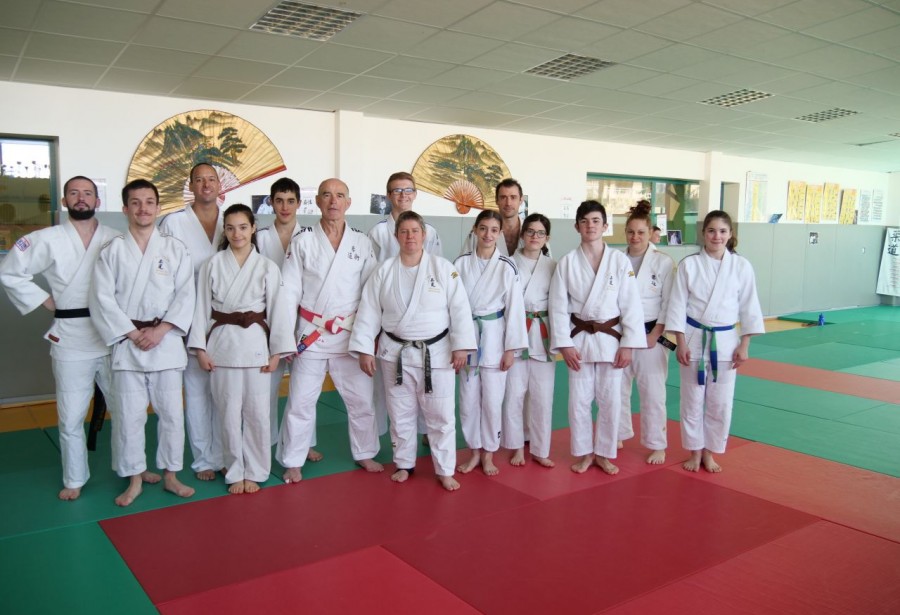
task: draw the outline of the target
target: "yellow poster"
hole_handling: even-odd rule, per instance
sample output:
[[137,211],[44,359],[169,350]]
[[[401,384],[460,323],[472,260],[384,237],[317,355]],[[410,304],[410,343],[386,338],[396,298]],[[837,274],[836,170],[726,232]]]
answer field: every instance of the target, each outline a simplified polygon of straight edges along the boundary
[[844,189],[842,196],[840,214],[840,224],[856,224],[856,211],[857,189]]
[[823,193],[822,223],[836,223],[838,219],[839,198],[840,192],[840,185],[835,183],[825,183]]
[[786,214],[787,221],[800,222],[804,221],[804,215],[806,192],[806,183],[801,181],[790,181],[789,184]]
[[822,202],[823,198],[823,185],[808,185],[806,193],[805,218],[806,222],[814,224],[820,223],[821,219]]

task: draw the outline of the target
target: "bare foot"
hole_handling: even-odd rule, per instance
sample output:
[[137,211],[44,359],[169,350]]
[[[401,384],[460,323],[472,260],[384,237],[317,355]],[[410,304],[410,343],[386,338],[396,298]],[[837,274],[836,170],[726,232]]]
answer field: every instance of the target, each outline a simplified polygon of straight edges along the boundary
[[701,451],[691,451],[691,457],[682,464],[683,469],[693,472],[698,472],[701,464]]
[[622,440],[618,440],[617,443],[617,449],[623,449],[624,445],[624,443]]
[[249,494],[258,492],[260,490],[260,486],[257,482],[245,479],[243,482],[244,492]]
[[457,470],[464,474],[471,472],[474,468],[478,466],[481,460],[481,455],[480,450],[473,450],[471,458],[466,462],[458,466]]
[[606,474],[610,475],[614,475],[619,472],[619,468],[615,465],[608,459],[600,456],[596,456],[594,461],[596,465],[602,469]]
[[666,454],[665,450],[653,450],[645,462],[652,465],[660,465],[664,463],[666,458]]
[[193,496],[195,492],[193,488],[185,485],[179,481],[175,472],[165,471],[164,474],[164,489],[180,497],[187,498]]
[[228,486],[228,490],[229,494],[244,494],[244,481],[242,480],[231,484]]
[[590,467],[593,462],[593,454],[589,454],[581,457],[571,466],[572,471],[576,473],[583,473]]
[[216,472],[213,470],[203,470],[195,473],[196,479],[203,481],[210,481],[215,480],[216,476]]
[[513,455],[510,460],[510,465],[517,466],[525,466],[524,448],[520,448],[515,450]]
[[356,464],[363,468],[368,472],[376,473],[378,472],[382,472],[384,469],[383,465],[377,462],[372,459],[366,459],[362,460],[356,461]]
[[421,442],[423,446],[427,447],[431,447],[430,446],[429,438],[427,434],[423,434]]
[[551,468],[555,466],[555,463],[549,458],[539,457],[532,454],[532,459],[540,465],[547,468]]
[[437,478],[438,480],[445,489],[449,491],[454,491],[459,489],[460,485],[453,476],[444,476],[438,475]]
[[313,448],[310,448],[307,455],[307,460],[312,462],[316,462],[320,461],[325,457],[322,453]]
[[701,456],[701,461],[703,468],[707,471],[711,473],[718,473],[722,471],[721,467],[715,460],[712,455],[708,450],[704,449]]
[[150,484],[155,484],[160,482],[163,478],[158,474],[153,472],[147,471],[143,471],[140,476],[143,482]]
[[398,469],[391,475],[391,479],[393,482],[402,483],[408,480],[410,476],[409,470],[405,469]]
[[485,451],[482,458],[482,468],[485,475],[489,476],[493,476],[499,474],[499,468],[494,464],[493,459],[493,453]]
[[59,492],[58,496],[60,500],[71,501],[77,499],[80,495],[80,488],[64,488]]
[[137,475],[129,477],[129,485],[127,489],[115,499],[115,505],[122,507],[128,507],[142,492],[142,480],[141,475]]
[[289,468],[285,470],[283,475],[283,479],[286,484],[297,483],[302,480],[302,475],[301,468]]

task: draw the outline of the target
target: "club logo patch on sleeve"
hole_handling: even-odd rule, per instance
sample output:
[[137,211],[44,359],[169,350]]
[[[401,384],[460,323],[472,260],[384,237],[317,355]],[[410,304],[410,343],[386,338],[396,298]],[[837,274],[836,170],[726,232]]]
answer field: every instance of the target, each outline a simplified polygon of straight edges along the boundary
[[16,241],[15,246],[17,249],[23,252],[27,250],[31,246],[31,242],[28,238],[23,236]]

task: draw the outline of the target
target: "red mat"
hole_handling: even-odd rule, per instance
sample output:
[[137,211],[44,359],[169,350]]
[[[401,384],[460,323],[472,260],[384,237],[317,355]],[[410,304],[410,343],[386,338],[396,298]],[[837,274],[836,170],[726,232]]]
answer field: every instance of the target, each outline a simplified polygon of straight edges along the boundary
[[671,472],[653,472],[532,505],[441,528],[427,537],[418,537],[387,543],[385,547],[484,613],[593,613],[713,565],[817,521],[810,515]]
[[532,498],[481,476],[463,477],[461,490],[447,493],[434,478],[432,462],[427,457],[418,464],[416,475],[405,485],[390,482],[388,469],[378,476],[359,470],[289,485],[265,488],[255,495],[227,496],[105,521],[100,524],[154,603],[166,602],[179,597],[284,570],[415,534],[426,534],[435,528],[535,502]]
[[[583,474],[575,474],[569,469],[574,460],[570,452],[570,430],[566,428],[556,430],[552,433],[550,457],[557,465],[553,468],[544,468],[531,460],[529,451],[526,445],[526,465],[521,467],[510,466],[508,462],[512,455],[511,451],[503,449],[494,457],[501,473],[490,479],[541,500],[545,500],[582,490],[608,484],[612,482],[663,469],[668,465],[679,464],[688,457],[681,445],[679,422],[668,420],[668,442],[666,464],[652,465],[645,463],[650,451],[640,446],[640,434],[639,415],[634,415],[634,425],[635,437],[625,441],[614,462],[620,469],[618,474],[609,476],[596,467]],[[731,436],[729,440],[729,448],[745,445],[750,441]],[[460,459],[468,459],[468,452],[461,452]]]
[[725,470],[716,476],[705,472],[689,473],[675,467],[670,470],[800,510],[834,522],[895,541],[900,543],[900,479],[858,468],[759,443],[752,443],[736,449],[729,449],[728,453],[718,458]]
[[754,358],[741,366],[740,373],[744,376],[750,376],[805,387],[882,401],[900,405],[900,382],[862,376]]
[[383,613],[419,615],[423,614],[478,615],[476,610],[393,555],[378,546],[365,549],[306,566],[288,570],[158,605],[162,615],[195,615],[199,613],[214,613],[218,615],[257,613],[274,614],[320,613],[337,614]]
[[609,610],[599,611],[608,615],[644,615],[648,613],[700,613],[766,615],[805,613],[818,615],[850,613],[895,615],[900,609],[900,545],[886,540],[822,521],[794,532],[716,566]]

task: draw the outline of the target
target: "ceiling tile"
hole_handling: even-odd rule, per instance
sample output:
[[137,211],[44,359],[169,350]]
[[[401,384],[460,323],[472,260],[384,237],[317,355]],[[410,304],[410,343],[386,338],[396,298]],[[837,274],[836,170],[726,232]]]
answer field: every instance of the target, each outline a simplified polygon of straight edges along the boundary
[[870,87],[874,89],[895,94],[900,94],[900,64],[894,64],[894,65],[883,69],[859,75],[849,77],[848,81],[861,85]]
[[413,85],[413,83],[406,81],[379,78],[367,76],[360,76],[354,78],[339,85],[331,90],[337,93],[383,98],[388,97]]
[[777,94],[788,94],[800,90],[828,83],[832,80],[806,73],[795,72],[784,77],[770,81],[758,84],[757,89],[768,93]]
[[631,0],[603,0],[576,12],[575,14],[604,23],[624,27],[633,27],[691,4],[692,0],[660,0],[656,2],[635,2]]
[[426,107],[419,103],[383,99],[367,106],[364,111],[366,115],[373,116],[391,118],[406,118],[424,110]]
[[845,41],[846,45],[868,52],[877,53],[883,51],[900,47],[900,26],[895,26],[890,28],[855,38]]
[[27,57],[43,59],[69,61],[90,64],[99,64],[106,65],[111,63],[126,46],[122,43],[65,36],[56,34],[52,35],[39,33],[33,33],[23,54]]
[[580,104],[586,106],[617,110],[627,110],[634,113],[652,114],[678,104],[672,101],[648,96],[638,95],[627,92],[597,88],[592,95],[583,99]]
[[115,91],[125,91],[148,94],[167,94],[177,87],[184,79],[183,75],[117,68],[113,67],[107,71],[97,84],[97,88]]
[[677,43],[630,60],[629,65],[665,72],[672,71],[685,67],[714,59],[720,55],[718,53],[690,45]]
[[285,66],[273,64],[219,57],[213,57],[194,72],[194,76],[258,84],[263,83],[285,69]]
[[[41,5],[35,21],[34,29],[38,31],[118,41],[129,41],[148,18],[143,14],[54,1],[46,0]],[[8,25],[4,15],[4,25]]]
[[[547,113],[548,111],[560,108],[560,104],[553,102],[536,100],[521,98],[519,99],[514,99],[499,110],[510,113],[529,116],[534,115],[540,115],[549,119],[563,120],[567,121],[571,118],[559,117],[555,117]],[[582,116],[594,110],[584,108]]]
[[578,105],[568,105],[556,106],[537,114],[542,117],[546,117],[552,119],[563,120],[568,122],[581,120],[593,116],[597,115],[597,109],[595,108]]
[[397,56],[368,71],[366,75],[389,78],[402,79],[413,81],[424,81],[434,77],[452,68],[455,64],[405,56]]
[[507,43],[475,58],[468,62],[469,65],[492,69],[516,72],[522,72],[556,58],[561,54],[556,50],[530,46],[516,43]]
[[655,132],[673,134],[687,134],[710,125],[705,123],[680,121],[658,116],[642,116],[642,117],[621,122],[617,125],[622,127],[640,129],[650,130]]
[[622,90],[639,94],[643,94],[655,96],[661,96],[673,91],[675,91],[701,83],[699,80],[689,78],[684,76],[673,74],[658,74],[646,79],[621,87]]
[[770,98],[762,99],[754,102],[747,105],[748,110],[752,108],[752,112],[783,118],[791,119],[811,113],[815,113],[826,109],[821,104],[805,100],[791,98],[786,96],[778,96]]
[[626,65],[622,64],[609,67],[573,80],[573,83],[600,86],[608,88],[617,88],[648,80],[661,75],[662,73],[646,69]]
[[733,13],[698,3],[694,3],[639,25],[638,30],[682,42],[734,23],[742,19]]
[[511,75],[506,72],[497,71],[467,66],[459,66],[427,81],[427,84],[475,90],[485,88],[496,82],[506,78]]
[[0,13],[3,17],[3,25],[7,28],[31,28],[34,22],[37,13],[41,3],[35,1],[7,0],[0,0]]
[[329,43],[303,58],[298,64],[305,67],[351,73],[359,73],[364,72],[393,57],[392,54]]
[[146,25],[132,40],[136,43],[184,51],[212,54],[217,52],[233,39],[237,32],[223,27],[159,17],[153,17],[147,21]]
[[211,56],[138,45],[129,45],[115,62],[115,66],[122,68],[135,69],[184,75],[190,75]]
[[606,25],[584,19],[565,17],[534,30],[524,37],[528,44],[543,47],[551,48],[572,53],[576,53],[584,47],[620,32],[621,28]]
[[679,74],[703,80],[711,80],[730,75],[738,75],[744,72],[748,73],[748,82],[750,79],[749,74],[756,74],[756,80],[768,81],[784,76],[786,69],[766,65],[750,60],[722,54],[715,59],[685,67],[676,71]]
[[503,41],[468,35],[456,32],[443,31],[425,40],[410,51],[409,55],[442,61],[463,64],[503,44]]
[[14,71],[18,62],[18,58],[12,56],[0,55],[0,79],[7,80],[11,80]]
[[559,19],[559,15],[525,6],[511,4],[504,2],[495,2],[452,25],[452,29],[456,31],[510,41],[523,39],[525,35],[543,26]]
[[532,117],[527,117],[513,120],[503,125],[503,128],[523,132],[540,132],[546,129],[562,125],[563,122],[546,118]]
[[734,120],[734,110],[720,107],[713,105],[707,105],[696,102],[684,104],[676,104],[666,109],[654,113],[656,116],[691,122],[697,122],[707,124],[712,124],[727,123]]
[[458,108],[497,111],[519,115],[531,115],[522,110],[508,106],[520,101],[527,102],[534,102],[537,104],[543,104],[538,101],[530,101],[509,96],[488,92],[482,91],[480,92],[470,92],[463,96],[456,98],[453,102],[453,106]]
[[413,118],[419,121],[424,121],[474,126],[484,126],[489,127],[503,124],[518,119],[517,116],[486,111],[433,107],[416,114]]
[[0,54],[19,56],[30,34],[23,30],[18,30],[6,28],[0,28]]
[[710,99],[734,91],[734,87],[728,85],[710,81],[675,91],[670,92],[665,95],[667,99],[687,102],[692,103]]
[[444,28],[449,26],[490,4],[494,0],[455,0],[451,2],[422,2],[422,0],[392,0],[375,11],[375,14],[386,17]]
[[263,85],[245,94],[240,100],[240,102],[255,104],[270,105],[293,108],[299,107],[308,100],[322,93],[320,91],[281,87],[267,85]]
[[267,85],[283,86],[304,89],[326,91],[352,78],[352,75],[305,68],[294,67],[286,70],[271,79]]
[[744,49],[750,49],[787,35],[788,31],[776,26],[748,19],[744,19],[738,22],[700,36],[690,39],[690,44],[716,51],[735,54]]
[[327,111],[336,111],[340,110],[359,111],[371,104],[380,100],[373,97],[355,96],[347,94],[340,94],[329,92],[320,95],[309,100],[304,103],[304,107],[309,109]]
[[15,81],[42,83],[57,85],[92,88],[105,70],[105,67],[92,65],[24,58],[20,61],[14,77]]
[[582,49],[581,54],[600,58],[604,60],[616,62],[627,62],[635,58],[640,57],[655,50],[664,48],[672,45],[672,41],[666,39],[635,31],[623,31],[600,41],[586,46]]
[[303,57],[322,46],[321,42],[280,35],[249,31],[239,33],[221,50],[220,55],[243,59],[292,65]]
[[244,0],[228,3],[226,11],[220,0],[194,0],[187,2],[180,0],[165,0],[156,13],[161,16],[244,29],[248,28],[271,9],[276,0]]
[[403,91],[392,95],[390,99],[422,103],[434,103],[441,104],[448,103],[464,95],[468,94],[468,90],[426,85],[415,85]]
[[438,29],[423,25],[407,23],[375,16],[366,15],[353,22],[344,30],[333,37],[332,42],[347,45],[390,52],[403,52],[417,45],[422,41],[438,32]]
[[795,0],[753,0],[751,3],[746,0],[704,0],[705,3],[745,15],[751,16],[770,11],[785,5],[797,1]]
[[215,79],[197,78],[192,78],[185,81],[172,92],[176,95],[217,100],[237,100],[249,92],[254,86],[250,84]]
[[870,5],[862,0],[799,0],[792,3],[757,16],[758,19],[786,28],[799,31],[846,16],[870,7]]
[[541,77],[530,75],[517,75],[502,81],[499,81],[491,85],[491,91],[521,97],[529,97],[539,92],[555,87],[560,82]]
[[859,51],[834,45],[823,48],[782,60],[783,64],[792,68],[809,72],[833,79],[842,79],[884,68],[894,64],[889,60],[866,54]]
[[159,4],[159,0],[61,0],[61,1],[74,4],[92,5],[92,6],[112,8],[148,14],[153,12]]
[[590,131],[595,130],[595,127],[589,124],[574,122],[566,122],[556,126],[548,128],[542,131],[544,134],[562,137],[575,138],[580,138],[587,139]]
[[557,81],[550,82],[559,84],[535,94],[531,98],[564,104],[575,103],[592,99],[605,90],[595,87],[571,83],[560,83]]
[[757,89],[758,84],[766,83],[790,76],[795,74],[795,71],[788,69],[761,63],[755,63],[751,66],[746,66],[730,75],[721,75],[716,79],[723,83],[734,85],[736,89],[744,88],[753,89]]
[[842,42],[850,39],[884,30],[888,28],[900,26],[900,14],[880,8],[874,7],[832,21],[803,30],[805,34],[818,37],[833,42]]
[[798,34],[789,34],[777,39],[773,39],[757,45],[748,47],[744,46],[740,51],[741,56],[750,59],[778,64],[785,58],[789,58],[796,55],[826,47],[828,43],[819,39]]

